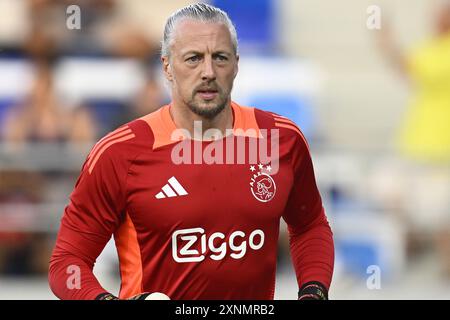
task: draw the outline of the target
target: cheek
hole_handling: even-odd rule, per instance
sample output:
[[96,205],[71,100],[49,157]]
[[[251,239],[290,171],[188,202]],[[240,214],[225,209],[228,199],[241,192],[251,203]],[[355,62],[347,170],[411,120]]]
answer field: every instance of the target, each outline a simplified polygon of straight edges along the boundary
[[174,88],[177,92],[179,96],[184,98],[189,100],[192,96],[194,89],[198,83],[196,83],[193,79],[186,77],[188,76],[185,77],[178,75],[178,77],[174,79]]
[[235,77],[235,70],[233,69],[229,70],[227,70],[224,74],[222,78],[222,86],[224,86],[229,89],[230,88],[234,85],[233,84]]

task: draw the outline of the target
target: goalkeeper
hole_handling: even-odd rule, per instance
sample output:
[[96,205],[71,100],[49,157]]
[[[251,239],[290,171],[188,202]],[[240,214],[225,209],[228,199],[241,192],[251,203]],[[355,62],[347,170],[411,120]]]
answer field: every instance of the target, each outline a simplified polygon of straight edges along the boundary
[[[121,286],[118,298],[154,298],[147,293],[160,292],[159,297],[174,299],[274,299],[279,224],[281,218],[287,222],[290,239],[290,250],[298,284],[300,299],[326,299],[333,272],[334,256],[333,238],[316,184],[308,145],[301,131],[291,120],[269,112],[239,105],[231,100],[231,90],[238,71],[238,50],[236,30],[225,12],[206,4],[194,4],[176,11],[166,23],[162,48],[163,71],[171,87],[172,102],[157,111],[122,126],[99,141],[91,151],[83,167],[63,216],[49,270],[50,289],[61,299],[117,299],[103,288],[92,272],[95,261],[113,234],[120,264]],[[80,286],[67,288],[68,267],[73,271],[74,266],[80,270]],[[252,145],[264,146],[265,142],[270,158],[255,154]],[[201,142],[189,138],[198,134],[207,136],[208,131],[215,133]],[[243,160],[240,156],[241,149],[253,151]]]

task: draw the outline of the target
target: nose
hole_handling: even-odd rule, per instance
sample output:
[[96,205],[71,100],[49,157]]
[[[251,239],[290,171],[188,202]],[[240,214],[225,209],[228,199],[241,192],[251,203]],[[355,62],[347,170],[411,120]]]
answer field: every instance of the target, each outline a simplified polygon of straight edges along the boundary
[[216,79],[216,75],[215,70],[213,65],[213,61],[211,57],[206,57],[203,62],[202,71],[202,72],[201,76],[203,81],[208,81],[206,82],[212,81]]

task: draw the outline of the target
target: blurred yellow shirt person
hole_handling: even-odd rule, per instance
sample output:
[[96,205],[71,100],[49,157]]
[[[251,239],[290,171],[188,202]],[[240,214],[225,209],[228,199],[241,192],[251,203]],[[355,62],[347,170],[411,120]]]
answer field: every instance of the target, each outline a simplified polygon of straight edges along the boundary
[[444,163],[450,161],[450,32],[430,40],[417,47],[407,58],[407,68],[411,79],[416,87],[416,91],[405,114],[405,118],[398,137],[398,146],[403,154],[420,161]]
[[443,0],[436,4],[436,14],[432,17],[434,30],[430,38],[405,55],[402,50],[395,41],[388,21],[383,22],[383,27],[378,34],[380,48],[385,56],[400,73],[413,87],[412,96],[395,138],[396,148],[402,155],[400,171],[406,186],[403,197],[405,205],[405,220],[409,227],[409,236],[411,243],[417,241],[424,242],[424,236],[428,236],[438,257],[440,271],[446,280],[450,280],[450,203],[449,199],[450,185],[450,0]]

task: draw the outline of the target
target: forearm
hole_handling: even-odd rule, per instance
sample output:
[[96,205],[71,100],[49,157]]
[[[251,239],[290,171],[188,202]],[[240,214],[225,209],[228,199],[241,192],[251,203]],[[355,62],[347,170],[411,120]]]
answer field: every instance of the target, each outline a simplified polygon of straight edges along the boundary
[[299,288],[303,287],[306,283],[314,281],[320,282],[328,291],[330,286],[333,273],[334,261],[334,244],[331,229],[323,213],[314,223],[305,230],[297,230],[292,226],[288,226],[291,257],[296,274]]
[[49,274],[49,284],[52,291],[59,299],[66,300],[91,300],[97,298],[102,293],[107,292],[100,284],[92,272],[92,267],[87,264],[81,259],[69,253],[57,252],[56,249],[50,261]]
[[404,76],[408,76],[408,67],[407,60],[406,56],[403,51],[398,44],[394,41],[391,29],[387,23],[378,33],[378,46],[380,50],[389,63],[398,71]]
[[76,228],[65,215],[62,221],[61,226],[50,261],[48,278],[50,287],[53,292],[58,298],[74,300],[83,299],[94,299],[100,294],[107,291],[101,287],[93,272],[93,266],[98,256],[108,240],[93,233],[81,232],[81,228]]

